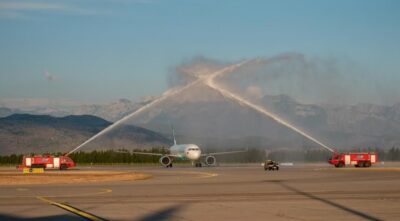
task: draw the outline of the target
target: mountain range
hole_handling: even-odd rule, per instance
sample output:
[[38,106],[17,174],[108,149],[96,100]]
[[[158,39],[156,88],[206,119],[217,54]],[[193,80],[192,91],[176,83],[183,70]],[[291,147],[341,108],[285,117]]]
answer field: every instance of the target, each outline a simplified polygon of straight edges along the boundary
[[[175,128],[179,143],[192,142],[207,148],[237,148],[250,147],[273,148],[318,147],[318,145],[275,121],[258,113],[251,109],[222,96],[218,93],[209,89],[202,85],[198,85],[189,92],[179,96],[168,99],[132,119],[128,124],[154,131],[169,137],[172,124]],[[389,148],[400,145],[400,103],[386,106],[370,104],[340,105],[326,104],[305,104],[285,95],[268,95],[260,97],[250,97],[249,99],[297,127],[303,130],[325,144],[335,149],[342,149],[376,147]],[[66,108],[54,106],[31,108],[27,111],[22,109],[0,108],[0,117],[15,113],[48,114],[53,116],[80,115],[91,115],[114,121],[123,117],[155,99],[155,97],[137,102],[123,99],[108,104],[98,105],[83,105]]]
[[[98,117],[87,115],[77,116],[73,115],[59,118],[46,115],[14,114],[4,118],[0,118],[0,154],[25,153],[49,153],[60,152],[65,153],[71,150],[112,123]],[[153,147],[165,147],[171,145],[171,140],[156,132],[139,127],[128,125],[122,125],[104,136],[100,137],[87,145],[83,146],[81,150],[107,149],[145,149]]]

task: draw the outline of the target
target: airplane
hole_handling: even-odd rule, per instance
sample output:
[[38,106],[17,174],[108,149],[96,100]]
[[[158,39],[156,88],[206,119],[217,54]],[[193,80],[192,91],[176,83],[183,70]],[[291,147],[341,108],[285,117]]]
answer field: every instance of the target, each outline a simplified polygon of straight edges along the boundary
[[172,132],[173,132],[174,145],[169,148],[169,154],[156,153],[140,152],[131,152],[134,154],[150,155],[155,156],[160,156],[159,162],[167,168],[173,166],[173,159],[177,158],[185,160],[190,160],[195,167],[202,167],[202,163],[200,161],[200,157],[205,157],[204,163],[208,166],[216,166],[216,160],[215,155],[221,155],[246,152],[249,150],[234,151],[209,153],[206,154],[201,151],[200,147],[195,144],[177,144],[175,137],[175,133],[173,128]]

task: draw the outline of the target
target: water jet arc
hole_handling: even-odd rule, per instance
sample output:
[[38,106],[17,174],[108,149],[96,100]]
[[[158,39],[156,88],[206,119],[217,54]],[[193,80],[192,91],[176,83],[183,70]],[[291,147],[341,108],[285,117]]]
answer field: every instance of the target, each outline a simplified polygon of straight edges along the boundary
[[[180,88],[167,90],[162,96],[147,104],[130,114],[124,117],[110,125],[84,142],[72,150],[65,154],[67,156],[71,154],[90,142],[103,135],[125,122],[131,118],[137,115],[159,103],[169,98],[169,97],[177,95],[189,89],[193,86],[203,81],[207,80],[207,78],[199,78],[194,81]],[[217,71],[210,76],[221,74],[225,72],[230,72],[246,63],[247,61],[231,65],[228,66]]]
[[292,125],[288,122],[282,119],[278,116],[268,111],[264,108],[263,107],[256,104],[254,104],[244,98],[225,89],[215,83],[214,79],[222,73],[217,73],[210,76],[210,77],[206,79],[205,84],[207,85],[211,88],[217,91],[223,96],[232,100],[238,103],[243,106],[246,106],[272,119],[278,123],[294,131],[308,139],[323,147],[324,148],[333,153],[335,152],[334,150],[313,137],[300,129]]

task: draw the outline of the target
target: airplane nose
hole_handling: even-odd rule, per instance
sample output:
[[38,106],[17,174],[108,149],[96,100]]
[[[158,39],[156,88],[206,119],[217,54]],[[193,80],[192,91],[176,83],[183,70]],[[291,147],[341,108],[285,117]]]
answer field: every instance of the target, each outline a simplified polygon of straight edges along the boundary
[[190,152],[189,156],[191,159],[192,160],[196,160],[200,157],[200,153],[197,151],[193,151],[191,152]]

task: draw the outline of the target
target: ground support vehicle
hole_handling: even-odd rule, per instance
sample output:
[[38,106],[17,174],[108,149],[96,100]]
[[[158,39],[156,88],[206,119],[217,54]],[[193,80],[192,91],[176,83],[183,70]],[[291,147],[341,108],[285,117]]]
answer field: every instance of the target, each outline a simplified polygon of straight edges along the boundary
[[264,163],[264,170],[279,170],[279,164],[275,161],[270,160],[266,160]]

